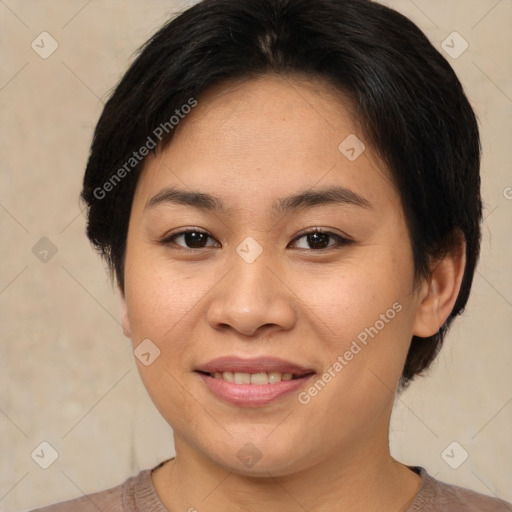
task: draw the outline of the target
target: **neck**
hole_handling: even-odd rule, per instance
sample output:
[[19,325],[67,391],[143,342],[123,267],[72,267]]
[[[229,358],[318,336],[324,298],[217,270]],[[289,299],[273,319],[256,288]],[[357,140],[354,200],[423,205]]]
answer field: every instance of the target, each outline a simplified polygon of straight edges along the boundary
[[333,452],[331,456],[292,474],[275,477],[268,472],[259,477],[241,475],[224,469],[182,440],[175,437],[176,457],[154,472],[152,476],[155,488],[162,503],[170,510],[199,510],[207,509],[211,512],[222,512],[235,509],[251,512],[260,511],[263,503],[267,512],[295,512],[302,509],[311,512],[330,510],[348,510],[352,512],[395,512],[407,510],[420,486],[420,477],[390,456],[387,438],[363,443],[364,449],[360,446]]

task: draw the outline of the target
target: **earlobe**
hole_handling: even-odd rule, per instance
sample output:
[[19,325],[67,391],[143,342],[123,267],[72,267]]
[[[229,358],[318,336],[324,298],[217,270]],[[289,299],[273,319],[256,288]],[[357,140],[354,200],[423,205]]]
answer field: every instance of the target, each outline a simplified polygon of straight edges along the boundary
[[465,255],[465,243],[462,239],[445,257],[437,262],[431,272],[430,278],[422,284],[419,297],[419,303],[413,328],[413,335],[420,337],[430,337],[437,333],[452,311],[458,296],[464,272],[466,260]]
[[121,295],[122,309],[122,326],[123,332],[126,337],[131,338],[131,331],[126,302],[126,300],[123,294]]

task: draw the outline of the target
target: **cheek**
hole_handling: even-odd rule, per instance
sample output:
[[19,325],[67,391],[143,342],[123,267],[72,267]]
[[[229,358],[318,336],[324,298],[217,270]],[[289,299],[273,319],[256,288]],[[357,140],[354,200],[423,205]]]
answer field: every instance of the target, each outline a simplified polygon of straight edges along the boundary
[[198,299],[188,285],[187,280],[167,279],[161,273],[155,272],[154,266],[143,265],[144,258],[127,257],[126,265],[125,292],[128,318],[130,323],[132,344],[134,351],[142,341],[148,339],[159,349],[159,355],[147,366],[136,360],[138,371],[142,381],[153,403],[162,416],[170,423],[183,416],[191,419],[198,415],[192,414],[193,405],[186,392],[183,392],[183,374],[188,368],[187,363],[191,357],[190,348],[190,334],[186,328],[187,314]]
[[141,243],[138,250],[127,253],[125,272],[125,292],[128,312],[132,333],[140,336],[163,340],[166,334],[170,334],[179,328],[179,322],[186,317],[188,311],[201,299],[201,289],[193,278],[193,274],[186,275],[173,271],[166,262],[161,262],[154,261],[154,255],[149,251],[144,251],[144,247]]
[[[143,263],[152,260],[145,258],[142,250],[135,254],[127,253],[125,269],[125,296],[132,343],[134,350],[144,340],[148,339],[158,347],[160,354],[151,367],[146,368],[137,363],[142,378],[148,385],[148,379],[156,380],[158,376],[154,370],[159,366],[162,374],[162,362],[168,367],[168,361],[172,361],[176,364],[181,364],[179,328],[181,319],[186,318],[186,313],[191,307],[190,303],[194,300],[193,293],[185,293],[183,284],[180,280],[167,278],[155,269],[155,265]],[[169,349],[169,340],[172,340],[172,355]]]
[[[337,410],[341,405],[357,419],[363,414],[372,415],[388,402],[401,375],[410,342],[415,308],[414,296],[411,292],[413,271],[410,264],[397,265],[391,258],[374,258],[363,266],[354,264],[334,274],[321,287],[311,280],[307,287],[305,280],[298,280],[297,285],[302,287],[296,294],[307,299],[307,303],[314,315],[309,314],[319,328],[316,342],[325,355],[325,381],[330,381],[324,388],[320,385],[321,392],[312,391],[312,395],[319,396],[317,405],[324,404],[318,410],[331,411]],[[361,402],[366,404],[365,413],[361,407]]]
[[413,275],[403,264],[400,271],[396,265],[390,263],[390,258],[376,257],[363,261],[350,261],[328,273],[303,275],[297,275],[293,282],[293,291],[307,307],[304,312],[310,311],[309,317],[321,328],[333,349],[342,350],[346,344],[376,324],[380,334],[386,331],[403,331],[409,323],[404,312],[411,301],[410,289]]

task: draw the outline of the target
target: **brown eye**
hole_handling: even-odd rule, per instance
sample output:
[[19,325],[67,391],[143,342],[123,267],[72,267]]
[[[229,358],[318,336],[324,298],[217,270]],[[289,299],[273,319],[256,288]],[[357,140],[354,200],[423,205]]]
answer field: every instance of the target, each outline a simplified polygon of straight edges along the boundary
[[[161,242],[163,245],[174,244],[187,249],[198,249],[211,246],[206,245],[207,239],[214,239],[205,232],[197,230],[187,230],[172,235],[167,237],[163,240]],[[177,243],[175,242],[180,239],[184,240],[183,243]]]
[[[317,230],[304,233],[294,240],[295,246],[298,240],[305,239],[307,247],[297,247],[301,249],[309,249],[322,250],[337,246],[348,245],[351,241],[337,234],[329,232]],[[334,240],[336,243],[329,244],[330,240]]]

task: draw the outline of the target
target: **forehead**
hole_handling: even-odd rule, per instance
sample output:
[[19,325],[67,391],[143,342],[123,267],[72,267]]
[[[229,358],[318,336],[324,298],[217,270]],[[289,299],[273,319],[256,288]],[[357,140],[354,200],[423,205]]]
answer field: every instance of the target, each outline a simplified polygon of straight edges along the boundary
[[364,142],[364,136],[353,118],[351,105],[348,98],[324,81],[298,77],[269,75],[263,77],[225,82],[212,87],[197,99],[197,106],[180,121],[173,134],[173,138],[164,150],[148,158],[138,186],[138,193],[143,195],[146,201],[163,187],[174,184],[197,191],[208,191],[219,197],[230,197],[232,203],[247,204],[267,198],[275,200],[295,190],[342,185],[372,202],[373,196],[392,192],[385,167]]
[[[320,78],[308,78],[301,75],[270,75],[232,80],[218,84],[208,89],[198,100],[198,104],[177,128],[174,134],[174,140],[186,139],[193,133],[195,139],[205,135],[210,141],[213,135],[218,143],[217,135],[225,140],[227,134],[231,143],[238,140],[242,143],[249,142],[243,135],[250,135],[251,139],[270,149],[274,148],[283,151],[287,147],[279,147],[277,141],[285,141],[289,147],[299,137],[308,138],[312,144],[319,141],[328,132],[337,138],[348,132],[353,133],[361,131],[351,114],[352,105],[347,96],[334,88],[329,82]],[[270,139],[269,134],[278,138]],[[246,152],[251,148],[247,145]]]

